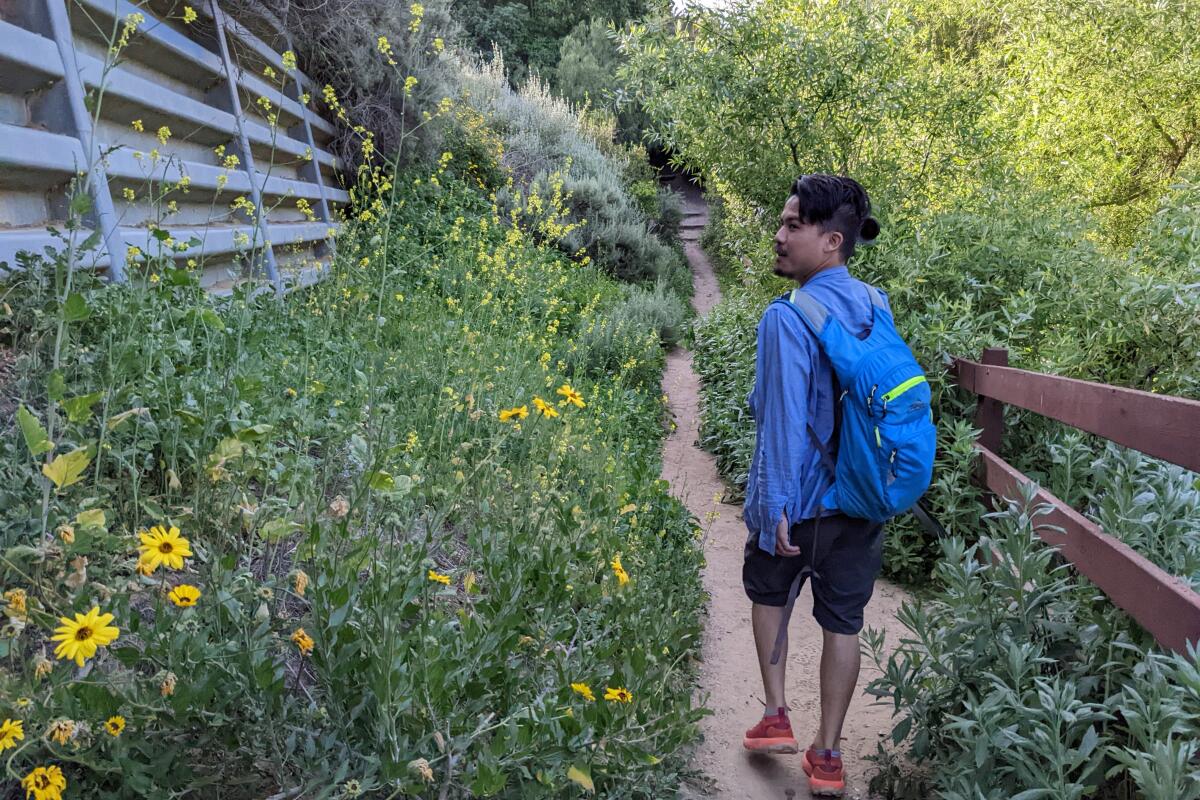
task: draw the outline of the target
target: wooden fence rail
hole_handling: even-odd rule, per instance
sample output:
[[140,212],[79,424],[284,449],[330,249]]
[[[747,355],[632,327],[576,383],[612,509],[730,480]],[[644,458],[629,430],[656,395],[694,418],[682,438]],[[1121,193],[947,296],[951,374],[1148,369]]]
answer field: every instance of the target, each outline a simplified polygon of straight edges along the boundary
[[[1018,486],[1031,481],[1000,457],[1003,428],[1002,403],[1018,406],[1186,468],[1200,472],[1200,402],[1007,367],[1007,350],[987,349],[979,362],[959,358],[953,363],[958,385],[980,396],[974,424],[983,431],[976,446],[980,454],[979,481],[998,496],[1016,496]],[[1200,646],[1200,595],[1180,578],[1171,575],[1042,488],[1037,495],[1038,502],[1051,504],[1053,512],[1040,518],[1037,533],[1042,540],[1057,547],[1081,574],[1093,581],[1108,598],[1152,634],[1161,646],[1184,653],[1188,642]]]

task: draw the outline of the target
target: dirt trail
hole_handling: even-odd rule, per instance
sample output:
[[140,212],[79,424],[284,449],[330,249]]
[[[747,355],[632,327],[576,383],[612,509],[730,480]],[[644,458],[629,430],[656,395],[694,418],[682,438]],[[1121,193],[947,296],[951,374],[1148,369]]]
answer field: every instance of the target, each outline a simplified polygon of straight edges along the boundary
[[[692,353],[678,347],[669,354],[662,387],[677,426],[665,443],[662,476],[706,527],[704,585],[710,599],[700,682],[700,699],[716,713],[702,721],[704,739],[695,752],[695,765],[711,779],[713,785],[692,790],[688,796],[744,800],[802,799],[810,797],[798,756],[753,756],[742,748],[742,734],[762,715],[762,688],[749,620],[750,604],[741,587],[741,568],[746,531],[739,506],[719,503],[726,488],[717,471],[714,458],[697,445],[700,413],[699,381],[692,368]],[[797,602],[790,629],[787,688],[792,721],[802,748],[808,745],[819,715],[818,676],[821,632],[811,615],[811,595],[807,586]],[[890,711],[859,692],[853,700],[843,733],[848,798],[867,798],[866,781],[870,764],[863,761],[890,728]],[[720,301],[720,291],[711,265],[697,241],[708,214],[701,194],[689,186],[683,230],[684,247],[693,272],[694,308],[703,317]],[[881,579],[866,610],[866,625],[889,630],[887,640],[894,644],[900,631],[894,615],[905,595],[899,588]],[[864,661],[859,690],[878,672]],[[719,515],[707,522],[713,512]]]

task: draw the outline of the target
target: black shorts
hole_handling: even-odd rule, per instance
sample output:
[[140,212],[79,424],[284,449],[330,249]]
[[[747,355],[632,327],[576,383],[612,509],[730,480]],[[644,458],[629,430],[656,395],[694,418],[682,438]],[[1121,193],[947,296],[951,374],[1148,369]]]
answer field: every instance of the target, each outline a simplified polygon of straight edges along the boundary
[[801,548],[800,556],[785,557],[764,551],[759,547],[757,534],[750,534],[746,541],[742,583],[751,602],[772,606],[785,607],[792,582],[805,565],[813,566],[812,587],[814,602],[813,615],[822,628],[833,633],[856,634],[863,628],[863,611],[873,592],[874,582],[881,568],[883,532],[883,524],[839,514],[822,518],[816,538],[816,553],[814,558],[814,519],[793,523],[789,532],[791,543]]

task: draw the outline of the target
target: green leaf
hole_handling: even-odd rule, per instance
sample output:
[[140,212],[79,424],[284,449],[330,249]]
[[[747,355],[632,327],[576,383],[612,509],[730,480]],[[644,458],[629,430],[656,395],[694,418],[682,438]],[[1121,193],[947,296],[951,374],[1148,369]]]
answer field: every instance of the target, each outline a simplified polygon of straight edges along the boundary
[[88,214],[92,209],[92,201],[88,194],[84,192],[79,192],[72,197],[70,204],[70,209],[74,215],[82,216]]
[[395,480],[389,473],[383,470],[379,470],[371,474],[368,480],[368,484],[370,488],[380,491],[392,491],[395,487]]
[[89,509],[76,514],[75,521],[80,528],[91,528],[106,529],[106,517],[105,512],[101,509]]
[[54,443],[49,440],[47,433],[36,416],[22,404],[17,411],[17,420],[28,449],[31,455],[37,456],[50,451],[54,448]]
[[125,411],[110,418],[107,422],[107,427],[110,431],[114,430],[134,415],[149,415],[149,409],[144,407],[139,407]]
[[160,242],[164,242],[171,237],[169,231],[161,228],[154,228],[151,232],[152,236]]
[[47,394],[50,399],[55,402],[60,402],[65,395],[65,379],[61,370],[55,370],[50,373],[47,385]]
[[59,490],[78,482],[91,460],[88,448],[77,448],[68,453],[57,456],[53,461],[42,466],[42,473],[51,480]]
[[64,399],[62,405],[67,414],[69,421],[73,423],[79,423],[88,419],[91,415],[93,405],[103,397],[103,392],[95,392],[90,394]]
[[262,537],[270,542],[278,542],[284,538],[299,527],[295,522],[284,518],[278,518],[267,521],[261,528],[259,532]]
[[897,745],[907,737],[912,725],[912,717],[907,717],[894,727],[891,736],[893,743]]
[[67,299],[63,306],[64,320],[67,322],[78,322],[86,319],[90,316],[91,311],[83,297],[77,293],[72,293]]
[[590,769],[586,766],[574,765],[567,770],[567,777],[582,787],[590,793],[594,793],[595,789],[594,784],[590,775]]

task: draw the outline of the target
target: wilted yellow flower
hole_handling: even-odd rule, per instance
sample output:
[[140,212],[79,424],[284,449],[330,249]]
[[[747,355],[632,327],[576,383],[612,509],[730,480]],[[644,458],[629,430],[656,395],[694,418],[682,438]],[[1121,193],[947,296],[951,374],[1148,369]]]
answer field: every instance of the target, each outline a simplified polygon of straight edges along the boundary
[[172,589],[168,596],[172,603],[179,607],[188,607],[195,606],[198,600],[201,596],[201,591],[196,587],[189,584],[181,584]]
[[348,514],[349,508],[349,504],[346,498],[341,495],[337,495],[331,502],[329,508],[330,514],[336,519],[342,519]]
[[184,558],[193,556],[189,541],[180,535],[179,529],[173,525],[168,529],[160,525],[139,534],[140,542],[141,558],[148,566],[151,573],[161,565],[177,570],[183,568]]
[[309,583],[309,577],[304,570],[298,570],[296,573],[294,583],[295,593],[302,598],[305,595],[306,589]]
[[572,683],[570,686],[572,690],[583,697],[587,702],[595,702],[595,697],[592,691],[588,685],[584,683]]
[[120,736],[126,725],[126,721],[124,717],[119,715],[114,715],[107,719],[104,725],[106,732],[111,736],[115,738]]
[[49,674],[53,668],[53,663],[44,654],[40,653],[34,658],[34,673],[36,678],[40,680]]
[[434,781],[435,777],[429,762],[423,758],[418,758],[408,763],[408,769],[427,783]]
[[75,722],[69,719],[59,719],[50,724],[45,736],[61,745],[65,745],[72,737],[75,731]]
[[556,393],[564,397],[564,402],[573,404],[582,409],[585,405],[580,394],[569,385],[565,383],[555,391]]
[[23,724],[21,720],[5,719],[0,726],[0,751],[15,747],[17,740],[24,740]]
[[7,605],[8,611],[12,614],[23,617],[27,611],[27,595],[24,589],[17,589],[8,590],[4,592],[3,599]]
[[444,585],[449,585],[451,581],[450,576],[439,573],[432,569],[429,569],[427,573],[427,578],[431,581],[440,583]]
[[169,671],[165,673],[160,684],[160,692],[161,696],[166,697],[172,695],[176,689],[177,679],[175,673]]
[[189,24],[195,22],[198,17],[197,13],[194,8],[188,6],[184,8],[183,15],[183,19],[184,23]]
[[314,640],[305,632],[303,628],[297,628],[292,634],[290,638],[292,642],[296,645],[302,655],[308,656],[313,649],[315,644]]
[[59,642],[55,650],[55,656],[60,659],[74,660],[78,666],[82,667],[85,661],[95,655],[98,646],[106,646],[118,638],[119,629],[108,624],[113,620],[113,615],[108,613],[101,614],[98,607],[93,607],[86,615],[76,612],[74,621],[65,617],[60,617],[61,624],[50,639]]
[[607,701],[628,703],[632,701],[632,693],[627,689],[620,687],[615,688],[611,687],[606,687],[606,691],[604,697]]
[[61,800],[62,792],[66,789],[67,783],[61,769],[55,765],[45,767],[37,767],[29,773],[22,779],[21,786],[26,792],[26,800],[32,795],[34,800]]

